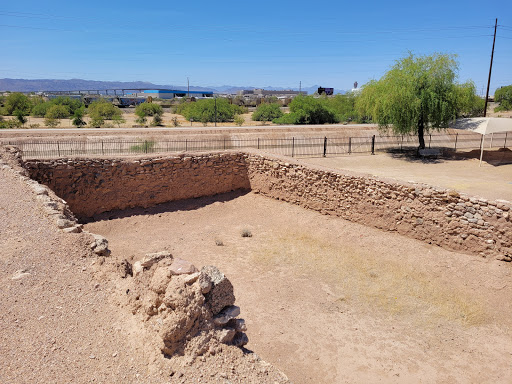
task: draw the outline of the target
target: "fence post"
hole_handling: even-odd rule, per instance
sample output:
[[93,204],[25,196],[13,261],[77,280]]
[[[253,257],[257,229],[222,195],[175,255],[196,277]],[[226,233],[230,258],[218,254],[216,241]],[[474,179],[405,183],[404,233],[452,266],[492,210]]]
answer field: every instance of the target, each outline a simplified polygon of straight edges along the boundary
[[324,137],[324,142],[323,153],[323,157],[326,157],[327,147],[327,137]]
[[492,148],[493,138],[493,133],[491,133],[490,147],[488,148]]
[[375,155],[375,135],[372,136],[371,150],[371,154],[374,155]]
[[294,157],[294,137],[292,137],[292,157]]
[[403,150],[403,134],[401,137],[400,148],[401,153]]
[[[147,140],[144,140],[144,153],[147,153],[148,151],[148,144]],[[102,143],[103,145],[103,142]]]
[[507,140],[508,132],[506,132],[504,143],[504,148],[506,148],[506,144]]
[[60,146],[58,140],[57,142],[58,156],[60,157],[61,156],[60,153]]
[[223,141],[223,148],[225,151],[226,147],[226,138],[224,138]]
[[101,141],[102,155],[104,155],[104,144],[103,140]]
[[349,137],[348,152],[350,155],[351,153],[351,137]]
[[457,149],[458,133],[457,132],[456,136],[454,149],[455,153]]
[[431,140],[432,136],[430,133],[429,138],[429,150],[431,147]]
[[188,139],[186,139],[185,142],[185,151],[188,151]]
[[260,149],[260,138],[258,138],[257,141],[257,149]]

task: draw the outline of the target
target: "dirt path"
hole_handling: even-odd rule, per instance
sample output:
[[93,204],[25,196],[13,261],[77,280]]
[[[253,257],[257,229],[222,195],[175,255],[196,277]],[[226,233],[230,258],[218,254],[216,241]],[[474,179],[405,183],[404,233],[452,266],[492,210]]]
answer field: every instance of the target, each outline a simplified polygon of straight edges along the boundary
[[[394,234],[362,226],[249,193],[244,195],[233,194],[162,205],[151,209],[127,211],[87,225],[88,230],[102,234],[109,239],[114,257],[138,259],[143,253],[169,249],[177,256],[191,260],[198,266],[209,264],[218,265],[234,283],[236,296],[248,325],[249,347],[284,371],[294,383],[358,383],[362,382],[429,383],[511,382],[512,328],[512,268],[507,263],[451,252]],[[252,237],[240,237],[243,230],[251,231]]]

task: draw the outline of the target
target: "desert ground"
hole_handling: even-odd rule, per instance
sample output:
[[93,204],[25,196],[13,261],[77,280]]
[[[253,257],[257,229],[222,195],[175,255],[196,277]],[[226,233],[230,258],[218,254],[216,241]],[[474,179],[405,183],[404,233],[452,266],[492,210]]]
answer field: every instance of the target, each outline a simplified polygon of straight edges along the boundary
[[[248,325],[249,348],[280,369],[295,383],[358,383],[362,382],[405,383],[463,383],[484,382],[507,383],[512,380],[510,357],[512,353],[511,315],[512,271],[508,263],[448,251],[408,238],[327,216],[252,193],[224,195],[166,204],[145,210],[137,209],[106,214],[85,226],[89,230],[109,238],[112,257],[134,259],[140,254],[166,249],[199,265],[212,264],[219,266],[233,282],[237,299]],[[250,230],[252,237],[241,237],[243,230]]]
[[[399,383],[437,383],[512,382],[512,303],[512,272],[510,263],[449,251],[386,231],[370,228],[250,193],[233,193],[106,214],[85,225],[86,230],[106,236],[112,253],[108,262],[140,259],[145,253],[169,250],[174,256],[190,260],[199,268],[213,263],[231,280],[248,329],[249,343],[246,347],[286,374],[293,383],[355,383],[366,382]],[[0,242],[2,250],[0,276],[2,286],[0,322],[4,330],[1,337],[0,382],[186,382],[224,383],[260,382],[245,354],[232,352],[199,362],[169,378],[154,345],[145,340],[139,325],[114,300],[119,290],[107,274],[98,273],[98,261],[84,256],[80,251],[86,245],[80,235],[65,235],[50,226],[24,185],[0,168]],[[492,199],[512,200],[512,167],[509,152],[487,151],[480,169],[475,152],[461,153],[459,158],[418,161],[397,153],[301,159],[315,166],[362,172],[395,179],[425,183]],[[270,369],[266,379],[281,377]],[[250,231],[253,237],[241,237],[243,230]]]

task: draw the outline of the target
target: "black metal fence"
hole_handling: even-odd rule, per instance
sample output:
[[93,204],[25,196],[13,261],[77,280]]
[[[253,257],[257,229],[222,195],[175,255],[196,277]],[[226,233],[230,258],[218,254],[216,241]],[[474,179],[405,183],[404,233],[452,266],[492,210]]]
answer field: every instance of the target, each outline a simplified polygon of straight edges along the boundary
[[[355,154],[371,154],[377,151],[413,149],[418,146],[416,136],[374,136],[365,137],[323,137],[319,138],[303,137],[279,138],[252,138],[186,139],[170,139],[164,138],[140,140],[121,140],[117,139],[107,140],[68,140],[4,141],[3,144],[15,145],[21,149],[23,158],[53,158],[69,156],[101,156],[188,152],[252,148],[292,157],[310,157],[335,156]],[[436,133],[425,136],[426,146],[430,148],[440,148],[446,150],[452,150],[481,148],[482,136],[478,134],[463,132],[461,133]],[[485,136],[484,148],[512,147],[512,134],[503,133]]]

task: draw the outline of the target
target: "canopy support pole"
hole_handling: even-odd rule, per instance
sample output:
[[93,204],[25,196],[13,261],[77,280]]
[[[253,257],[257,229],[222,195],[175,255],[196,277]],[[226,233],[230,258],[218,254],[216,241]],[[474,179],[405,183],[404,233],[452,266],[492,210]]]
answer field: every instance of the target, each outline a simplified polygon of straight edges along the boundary
[[480,167],[481,167],[483,155],[484,141],[485,135],[482,135],[481,144],[480,146],[481,152],[479,166]]

